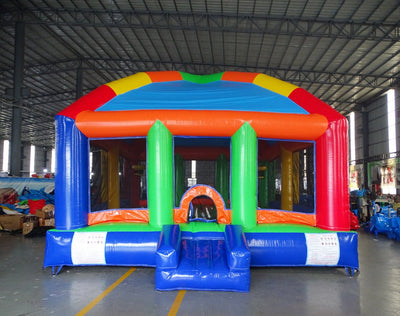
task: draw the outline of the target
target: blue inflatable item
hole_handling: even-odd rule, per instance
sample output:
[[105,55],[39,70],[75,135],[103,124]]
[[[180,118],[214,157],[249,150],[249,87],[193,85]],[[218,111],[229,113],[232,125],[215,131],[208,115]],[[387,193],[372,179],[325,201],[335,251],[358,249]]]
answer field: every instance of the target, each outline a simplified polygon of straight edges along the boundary
[[381,234],[387,235],[387,237],[391,239],[395,239],[400,241],[400,219],[398,216],[397,211],[393,209],[391,205],[386,205],[381,207],[373,201],[373,206],[374,214],[371,219],[366,228],[367,231],[376,235]]
[[[74,120],[68,117],[58,115],[56,118],[56,131],[58,138],[56,145],[57,173],[55,184],[56,189],[55,192],[56,207],[55,218],[57,229],[64,230],[70,230],[88,226],[88,213],[90,208],[89,181],[88,171],[89,169],[89,156],[86,151],[89,146],[88,138],[81,133],[76,126]],[[73,167],[71,167],[71,161],[79,161]]]
[[164,225],[161,233],[160,242],[157,248],[156,257],[156,263],[157,267],[168,269],[177,268],[180,259],[181,245],[181,234],[180,230],[179,225]]
[[18,198],[20,201],[31,200],[37,200],[44,199],[47,205],[48,204],[54,204],[55,200],[54,201],[54,196],[53,194],[49,194],[45,192],[44,193],[44,188],[40,190],[35,190],[29,189],[31,190],[26,190],[23,194],[18,197]]
[[160,232],[119,232],[115,231],[107,232],[103,231],[99,232],[90,232],[68,231],[48,230],[46,236],[46,243],[44,267],[52,267],[53,271],[57,267],[77,265],[102,265],[143,266],[156,267],[156,252],[160,237]]
[[[357,251],[358,235],[354,232],[334,232],[326,231],[313,233],[295,232],[243,232],[241,225],[225,225],[225,231],[204,231],[200,232],[182,231],[179,225],[164,225],[161,231],[130,231],[127,225],[127,231],[105,231],[104,227],[98,230],[79,229],[72,231],[48,230],[47,236],[44,267],[52,267],[52,271],[58,273],[63,266],[94,265],[114,265],[155,267],[155,285],[157,290],[173,290],[182,289],[248,292],[250,285],[250,267],[287,266],[343,266],[351,276],[359,267]],[[400,231],[400,220],[392,219],[397,231]]]
[[164,227],[157,252],[157,263],[155,275],[155,286],[157,290],[177,290],[181,289],[231,291],[248,292],[250,285],[250,253],[247,248],[243,232],[241,226],[235,225],[226,225],[225,234],[217,233],[195,233],[187,232],[182,236],[178,225],[169,225]]
[[[251,253],[251,266],[257,267],[278,266],[340,266],[354,269],[358,269],[359,265],[357,253],[358,241],[358,234],[351,232],[334,232],[336,233],[318,234],[294,233],[245,233],[246,237],[247,245]],[[308,240],[320,236],[321,240],[329,238],[328,243],[338,243],[337,256],[337,260],[330,260],[328,257],[315,260],[311,260],[310,256],[311,252],[318,252],[318,246]],[[324,246],[321,241],[321,251]]]
[[225,228],[225,239],[226,245],[228,266],[234,271],[238,271],[242,269],[249,269],[250,265],[250,254],[242,228],[240,225],[227,225]]

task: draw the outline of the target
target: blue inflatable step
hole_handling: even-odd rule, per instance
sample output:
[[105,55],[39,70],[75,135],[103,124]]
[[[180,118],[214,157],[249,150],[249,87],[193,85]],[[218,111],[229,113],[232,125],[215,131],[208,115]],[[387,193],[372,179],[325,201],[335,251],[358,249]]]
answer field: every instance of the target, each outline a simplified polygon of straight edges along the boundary
[[245,245],[245,240],[240,226],[235,227],[230,225],[222,238],[217,236],[213,237],[207,236],[197,233],[187,237],[181,238],[178,225],[171,225],[168,227],[164,227],[157,254],[157,260],[155,282],[157,290],[178,290],[182,289],[193,290],[203,290],[234,291],[245,292],[249,291],[250,279],[250,253]]

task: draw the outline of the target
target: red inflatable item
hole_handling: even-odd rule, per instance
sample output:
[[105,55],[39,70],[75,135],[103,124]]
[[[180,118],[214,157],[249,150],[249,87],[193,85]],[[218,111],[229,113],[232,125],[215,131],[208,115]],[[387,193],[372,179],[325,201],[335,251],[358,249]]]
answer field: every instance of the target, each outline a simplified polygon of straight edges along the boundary
[[358,218],[354,213],[350,212],[350,229],[353,230],[358,230],[360,227]]
[[44,207],[46,203],[44,199],[36,200],[30,200],[29,198],[28,202],[29,208],[29,213],[34,215],[36,214],[36,210],[40,210]]

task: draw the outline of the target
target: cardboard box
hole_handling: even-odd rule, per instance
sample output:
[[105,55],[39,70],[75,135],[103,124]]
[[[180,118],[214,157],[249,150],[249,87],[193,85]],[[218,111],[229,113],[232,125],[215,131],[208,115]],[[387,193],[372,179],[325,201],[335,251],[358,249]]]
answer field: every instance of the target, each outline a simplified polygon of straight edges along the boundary
[[22,222],[23,216],[18,214],[16,215],[0,215],[0,226],[5,230],[10,231],[14,231],[22,229]]
[[47,204],[41,209],[36,210],[35,215],[37,217],[45,219],[49,219],[54,218],[54,211],[55,209],[53,204]]
[[45,219],[44,222],[44,226],[56,227],[55,226],[55,219],[53,218],[49,218],[51,219]]
[[54,218],[54,211],[44,211],[43,209],[41,210],[36,210],[35,215],[37,217],[45,219],[49,219]]
[[39,226],[39,219],[35,216],[25,216],[23,219],[22,229],[22,233],[24,236],[30,234],[34,229],[35,228]]

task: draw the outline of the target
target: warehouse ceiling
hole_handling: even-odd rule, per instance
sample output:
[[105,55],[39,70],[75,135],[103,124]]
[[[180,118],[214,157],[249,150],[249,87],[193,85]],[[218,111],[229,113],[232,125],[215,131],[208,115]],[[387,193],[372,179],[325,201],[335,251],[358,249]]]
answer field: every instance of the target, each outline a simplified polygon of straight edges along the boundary
[[[54,115],[73,102],[80,95],[85,94],[105,83],[142,71],[175,70],[198,74],[206,74],[228,71],[261,72],[302,87],[344,114],[361,108],[363,104],[399,84],[400,70],[400,2],[396,0],[370,0],[366,1],[322,0],[195,0],[130,0],[0,0],[0,139],[11,139],[12,107],[22,108],[22,142],[45,147],[54,147]],[[13,98],[16,21],[24,22],[23,102],[15,102]]]

